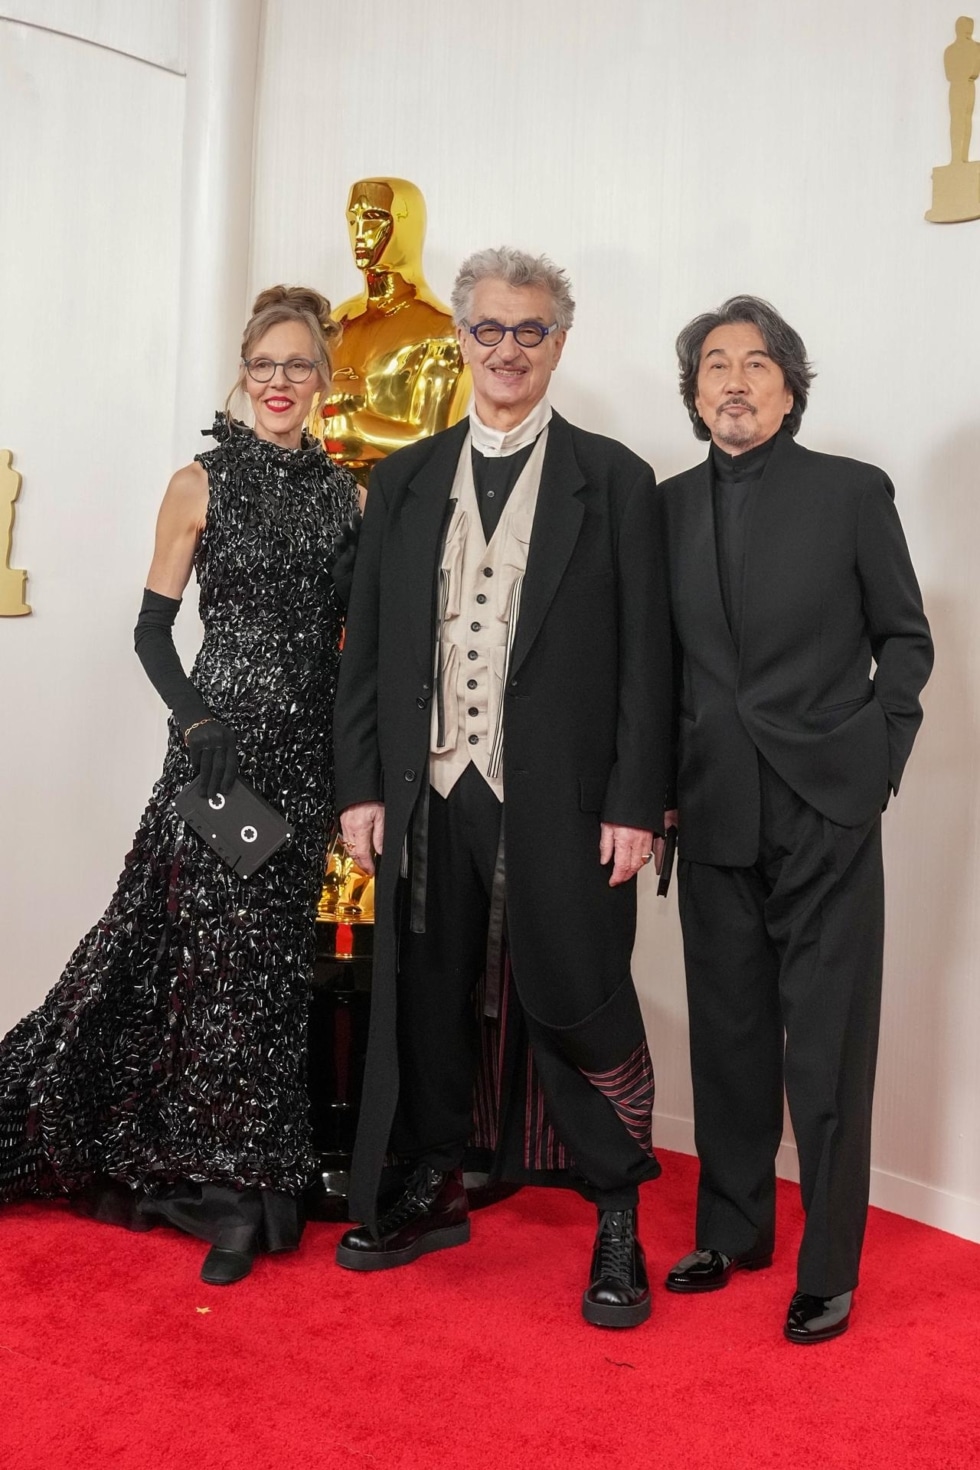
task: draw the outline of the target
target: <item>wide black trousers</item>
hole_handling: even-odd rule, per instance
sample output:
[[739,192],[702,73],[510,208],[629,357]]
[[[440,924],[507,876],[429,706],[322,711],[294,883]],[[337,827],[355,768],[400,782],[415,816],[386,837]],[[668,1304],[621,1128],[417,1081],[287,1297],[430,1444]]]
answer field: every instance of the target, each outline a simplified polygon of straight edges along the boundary
[[762,810],[759,858],[753,867],[735,868],[684,862],[679,865],[679,893],[689,1004],[696,1143],[700,1162],[696,1245],[734,1255],[766,1255],[773,1249],[775,1220],[775,1158],[782,1134],[784,1084],[797,1145],[806,1224],[798,1261],[798,1289],[819,1296],[835,1295],[856,1287],[869,1193],[871,1116],[879,1027],[884,919],[880,816],[861,828],[838,827],[809,806],[760,758]]
[[[445,799],[430,791],[425,933],[412,933],[406,920],[400,930],[397,1007],[400,1091],[392,1144],[398,1154],[443,1170],[459,1166],[473,1129],[474,1088],[480,1059],[480,1019],[476,1002],[486,960],[491,897],[503,808],[472,763]],[[525,1029],[551,1121],[576,1166],[568,1181],[603,1209],[630,1208],[638,1201],[637,1181],[660,1171],[635,1140],[605,1097],[563,1053],[553,1034],[523,1013],[517,1020]]]

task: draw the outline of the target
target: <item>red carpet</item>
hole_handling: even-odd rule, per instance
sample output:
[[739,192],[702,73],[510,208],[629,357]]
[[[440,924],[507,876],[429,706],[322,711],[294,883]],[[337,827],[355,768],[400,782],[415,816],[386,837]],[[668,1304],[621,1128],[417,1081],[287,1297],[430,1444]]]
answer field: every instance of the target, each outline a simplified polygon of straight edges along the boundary
[[[582,1200],[562,1192],[529,1190],[474,1216],[472,1243],[392,1273],[357,1275],[335,1269],[331,1255],[341,1227],[312,1224],[299,1254],[260,1261],[249,1281],[228,1289],[205,1288],[196,1278],[204,1246],[165,1229],[139,1237],[77,1218],[58,1205],[24,1205],[0,1211],[0,1465],[3,1470],[136,1470],[443,1470],[530,1470],[536,1466],[578,1470],[780,1467],[969,1470],[980,1465],[980,1247],[873,1209],[850,1333],[832,1344],[799,1349],[781,1338],[801,1220],[796,1188],[782,1185],[780,1248],[772,1270],[737,1277],[724,1292],[692,1300],[656,1290],[652,1321],[631,1333],[587,1327],[578,1314],[595,1218]],[[682,1155],[665,1155],[665,1178],[646,1188],[641,1219],[652,1275],[657,1281],[689,1246],[696,1164]]]

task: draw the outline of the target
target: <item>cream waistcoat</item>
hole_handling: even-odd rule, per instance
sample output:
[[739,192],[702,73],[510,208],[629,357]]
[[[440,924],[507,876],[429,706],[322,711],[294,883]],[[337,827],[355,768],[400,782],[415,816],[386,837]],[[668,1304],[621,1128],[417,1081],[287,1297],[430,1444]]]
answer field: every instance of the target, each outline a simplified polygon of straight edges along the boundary
[[431,729],[429,775],[431,786],[445,798],[472,760],[500,801],[503,797],[502,762],[503,729],[502,698],[507,666],[519,615],[520,598],[548,432],[543,430],[507,501],[490,543],[485,542],[473,476],[470,435],[464,440],[451,495],[457,501],[447,533],[439,577],[439,628],[434,687],[437,691]]

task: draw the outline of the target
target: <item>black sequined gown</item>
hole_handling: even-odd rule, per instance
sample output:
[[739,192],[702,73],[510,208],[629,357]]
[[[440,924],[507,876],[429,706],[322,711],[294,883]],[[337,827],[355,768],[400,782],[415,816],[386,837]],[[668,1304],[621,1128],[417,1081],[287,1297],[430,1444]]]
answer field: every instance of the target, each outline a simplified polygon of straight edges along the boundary
[[296,1199],[313,1172],[305,1077],[306,1008],[327,829],[333,813],[331,730],[342,616],[328,569],[330,544],[356,516],[356,483],[315,445],[291,452],[219,417],[212,432],[219,446],[198,456],[209,477],[209,508],[196,559],[204,640],[190,677],[215,715],[236,731],[241,776],[289,817],[295,836],[250,879],[237,877],[176,815],[171,800],[194,774],[173,719],[166,759],[108,910],[80,944],[47,1000],[0,1041],[0,1200],[59,1195],[86,1196],[94,1213],[148,1226],[155,1212],[207,1239],[216,1238],[210,1215],[236,1227],[235,1201],[249,1205],[247,1234],[222,1243],[274,1248],[298,1242],[298,1214],[269,1209],[270,1200]]

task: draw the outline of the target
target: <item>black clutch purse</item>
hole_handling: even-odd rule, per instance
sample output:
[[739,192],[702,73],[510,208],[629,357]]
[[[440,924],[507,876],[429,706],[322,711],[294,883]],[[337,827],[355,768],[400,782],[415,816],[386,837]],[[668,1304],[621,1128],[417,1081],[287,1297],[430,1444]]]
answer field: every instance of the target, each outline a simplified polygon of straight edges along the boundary
[[197,777],[174,797],[174,808],[183,819],[239,876],[250,877],[293,833],[284,816],[242,780],[236,780],[228,795],[219,793],[212,799],[201,793]]

